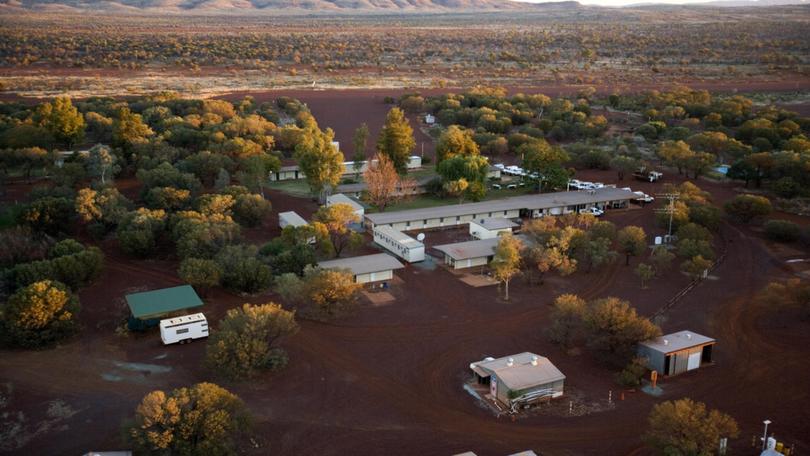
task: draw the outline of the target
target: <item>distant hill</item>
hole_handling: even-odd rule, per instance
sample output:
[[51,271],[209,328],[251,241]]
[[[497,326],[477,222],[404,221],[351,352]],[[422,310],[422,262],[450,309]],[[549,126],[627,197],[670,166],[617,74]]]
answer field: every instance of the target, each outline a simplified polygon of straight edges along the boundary
[[293,10],[314,12],[367,11],[383,12],[428,11],[446,12],[453,11],[501,10],[508,11],[516,10],[573,9],[581,8],[577,1],[568,1],[534,4],[508,0],[0,0],[0,10],[63,11],[113,12],[145,12],[166,13],[177,12],[230,12],[234,13],[266,10],[270,11]]

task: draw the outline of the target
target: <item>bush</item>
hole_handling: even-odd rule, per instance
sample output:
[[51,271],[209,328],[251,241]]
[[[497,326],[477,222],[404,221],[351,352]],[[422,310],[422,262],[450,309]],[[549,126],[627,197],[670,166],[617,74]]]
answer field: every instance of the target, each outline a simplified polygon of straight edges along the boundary
[[771,184],[771,190],[779,196],[785,198],[792,198],[798,195],[801,189],[801,187],[793,178],[789,177],[784,177],[779,179]]
[[79,300],[67,288],[64,284],[56,281],[45,280],[35,282],[20,290],[9,298],[7,303],[0,307],[0,329],[5,343],[14,346],[29,348],[37,348],[51,345],[75,333],[78,328],[76,317],[80,309]]
[[727,214],[731,217],[743,223],[748,223],[757,218],[767,216],[772,210],[772,206],[769,200],[765,197],[747,194],[736,196],[734,199],[726,203],[724,207]]
[[272,279],[271,269],[257,258],[257,250],[254,246],[240,245],[225,246],[216,256],[215,260],[222,270],[222,282],[224,286],[233,290],[246,293],[253,293],[265,290],[270,286]]
[[617,382],[621,385],[627,387],[636,387],[641,385],[641,381],[647,370],[646,363],[647,365],[647,359],[642,357],[635,357],[617,376]]
[[222,271],[219,265],[215,261],[206,259],[194,258],[187,258],[181,262],[178,274],[180,278],[204,294],[207,290],[220,284],[222,275]]
[[252,227],[259,225],[262,221],[271,211],[271,204],[262,196],[258,194],[246,194],[237,197],[233,208],[235,220],[243,225]]
[[789,243],[798,240],[801,235],[801,230],[798,224],[785,220],[768,220],[764,226],[765,234],[768,239],[779,242]]
[[278,369],[287,364],[287,356],[284,350],[273,346],[281,339],[298,331],[299,327],[295,320],[294,312],[286,311],[279,305],[271,303],[253,306],[245,303],[241,308],[228,310],[225,318],[221,320],[217,331],[209,338],[206,355],[206,363],[217,372],[231,379],[241,379],[253,377],[261,369]]
[[46,280],[53,280],[63,283],[73,290],[76,290],[91,283],[100,273],[103,266],[103,253],[96,247],[90,247],[76,253],[61,256],[47,260],[42,260],[16,265],[10,272],[11,282],[15,288],[26,286],[35,282]]

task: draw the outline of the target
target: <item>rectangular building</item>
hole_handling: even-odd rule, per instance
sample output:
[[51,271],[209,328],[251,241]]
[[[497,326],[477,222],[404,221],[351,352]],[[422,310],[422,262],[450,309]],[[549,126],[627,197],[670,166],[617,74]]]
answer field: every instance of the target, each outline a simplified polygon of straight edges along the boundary
[[689,331],[681,331],[639,343],[637,350],[638,355],[647,359],[647,365],[649,369],[657,371],[659,375],[670,376],[693,370],[712,362],[713,347],[717,343],[714,339]]
[[496,359],[489,358],[470,364],[474,377],[479,384],[488,385],[492,396],[501,403],[514,410],[518,407],[529,405],[542,400],[547,400],[562,396],[564,392],[564,382],[566,377],[547,358],[528,352],[521,353]]
[[486,266],[493,258],[499,239],[497,237],[485,239],[448,244],[433,247],[444,254],[444,262],[456,269],[460,269],[478,266]]
[[367,230],[379,225],[388,225],[401,231],[436,228],[466,224],[475,219],[492,218],[517,218],[521,216],[540,217],[548,215],[558,215],[575,212],[591,207],[597,207],[601,209],[626,207],[631,199],[637,197],[630,191],[608,187],[595,190],[558,192],[545,194],[533,194],[482,202],[442,206],[381,213],[367,214],[365,217]]
[[405,266],[392,256],[384,253],[345,258],[341,258],[319,262],[318,266],[324,269],[346,269],[352,272],[356,283],[367,283],[391,280],[393,277],[393,271],[397,269],[401,269]]
[[304,226],[308,224],[308,222],[294,211],[285,212],[279,213],[279,225],[282,230],[289,225],[296,227]]
[[506,218],[486,218],[470,221],[469,228],[470,235],[477,239],[485,239],[496,238],[505,233],[511,233],[513,228],[517,227],[519,225]]
[[423,243],[399,231],[387,226],[382,226],[374,229],[373,236],[376,243],[404,260],[413,263],[425,260],[425,247]]

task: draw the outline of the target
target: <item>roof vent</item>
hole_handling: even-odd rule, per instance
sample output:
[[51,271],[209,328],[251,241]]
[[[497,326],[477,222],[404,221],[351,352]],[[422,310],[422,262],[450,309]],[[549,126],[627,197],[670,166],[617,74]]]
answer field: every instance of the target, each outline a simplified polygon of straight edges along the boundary
[[507,362],[507,366],[511,366],[510,367],[514,364],[514,359],[511,357],[509,358],[508,358]]
[[532,356],[532,360],[531,363],[533,366],[537,366],[538,364],[538,357],[536,356]]
[[669,344],[669,343],[668,339],[664,339],[663,342],[663,343],[665,346]]
[[692,335],[690,333],[686,333],[687,340],[688,339],[692,340],[690,339],[692,339]]

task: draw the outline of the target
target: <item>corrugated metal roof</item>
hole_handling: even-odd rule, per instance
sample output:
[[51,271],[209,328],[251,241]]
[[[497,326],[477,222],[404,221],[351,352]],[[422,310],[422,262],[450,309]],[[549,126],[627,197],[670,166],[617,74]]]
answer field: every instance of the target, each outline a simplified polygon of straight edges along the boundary
[[140,319],[147,319],[156,318],[169,313],[185,309],[199,307],[204,304],[190,285],[184,285],[175,287],[130,294],[125,297],[128,305],[134,317]]
[[408,235],[389,226],[382,226],[376,227],[373,230],[380,233],[386,235],[392,239],[410,248],[418,247],[424,245],[422,243]]
[[494,250],[501,238],[490,238],[487,239],[462,242],[435,246],[434,248],[446,254],[455,260],[463,260],[494,255]]
[[493,217],[491,218],[487,218],[474,220],[469,223],[474,223],[488,230],[498,230],[508,228],[513,228],[519,226],[511,220],[506,218],[500,217]]
[[662,336],[648,341],[640,342],[640,344],[665,354],[679,351],[693,347],[716,342],[716,340],[690,331],[685,330]]
[[293,211],[289,211],[285,212],[279,213],[279,219],[284,220],[290,225],[297,227],[306,225],[309,223],[305,219]]
[[424,208],[401,211],[369,214],[364,217],[374,224],[386,224],[410,221],[479,214],[493,212],[524,209],[533,210],[612,201],[630,200],[636,197],[631,191],[607,187],[591,191],[572,191],[543,194],[525,195],[497,200],[472,203]]
[[404,265],[392,256],[384,253],[375,254],[346,258],[342,258],[319,262],[318,266],[324,269],[329,269],[344,268],[350,270],[356,275],[404,268]]
[[[529,352],[522,353],[487,361],[482,361],[472,364],[471,368],[478,367],[496,375],[501,382],[512,391],[516,391],[565,379],[565,375],[545,357]],[[512,364],[508,365],[511,358]],[[536,360],[536,364],[532,363]]]
[[351,206],[356,210],[364,211],[364,207],[356,201],[350,198],[342,193],[338,193],[327,197],[328,201],[328,205],[336,204],[340,203],[347,204]]

